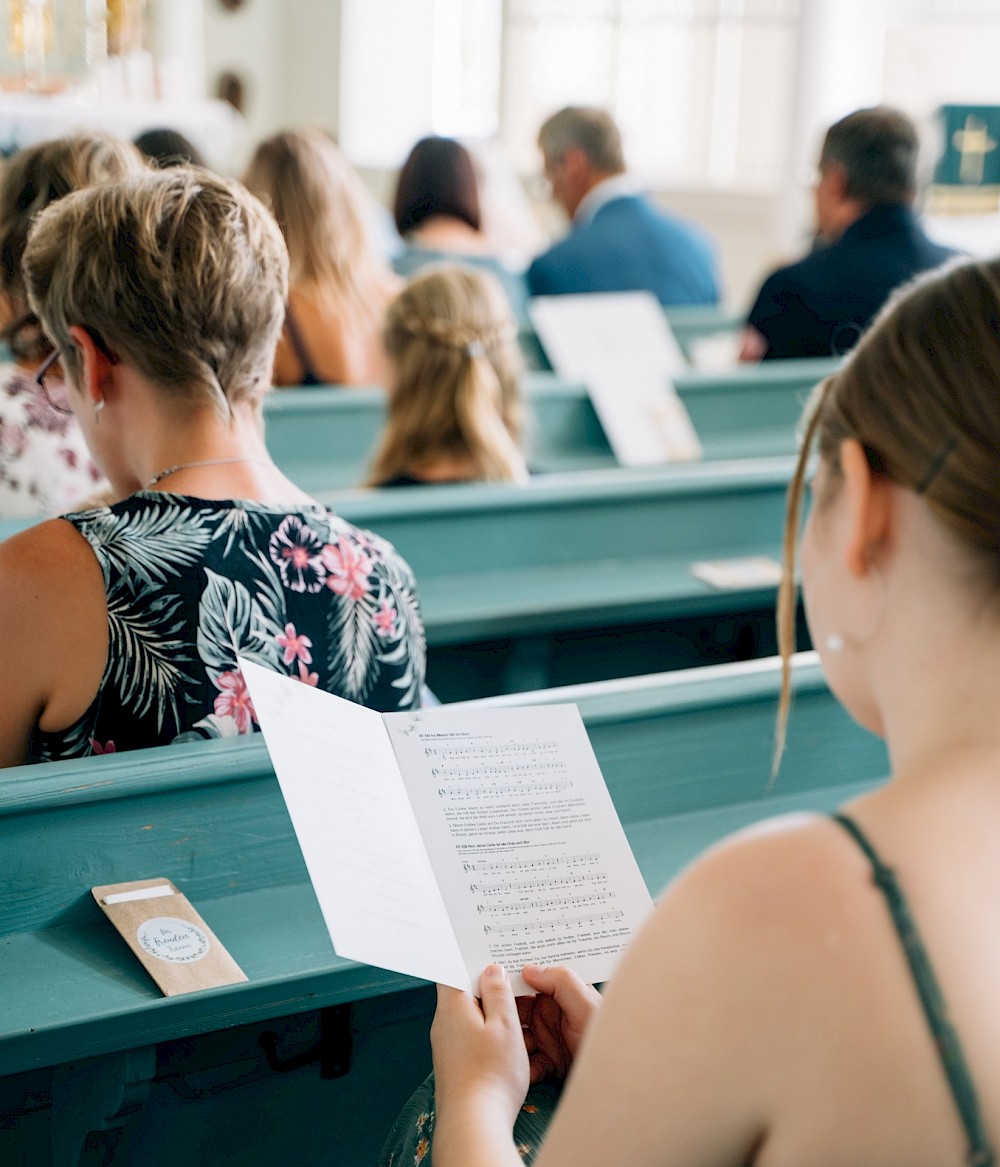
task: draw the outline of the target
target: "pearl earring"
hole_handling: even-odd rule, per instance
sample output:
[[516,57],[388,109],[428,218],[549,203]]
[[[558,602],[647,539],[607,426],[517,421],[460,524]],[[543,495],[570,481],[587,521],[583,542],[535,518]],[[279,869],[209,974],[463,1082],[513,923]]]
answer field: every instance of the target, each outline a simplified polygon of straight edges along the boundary
[[94,407],[95,424],[99,423],[101,413],[105,406],[105,401],[103,397],[101,397],[94,403]]
[[838,652],[842,650],[844,646],[843,638],[840,635],[832,634],[826,637],[825,644],[826,648],[832,652]]

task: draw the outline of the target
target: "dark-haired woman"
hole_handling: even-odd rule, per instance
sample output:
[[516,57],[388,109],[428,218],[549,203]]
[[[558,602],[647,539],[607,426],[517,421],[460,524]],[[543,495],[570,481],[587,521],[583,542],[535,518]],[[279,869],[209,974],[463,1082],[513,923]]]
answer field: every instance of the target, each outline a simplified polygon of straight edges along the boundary
[[499,279],[507,294],[519,323],[527,321],[527,293],[523,279],[513,272],[492,253],[489,240],[483,228],[478,179],[474,159],[465,146],[452,138],[428,137],[416,142],[400,172],[393,205],[393,213],[397,229],[406,244],[405,250],[393,260],[393,265],[398,274],[408,276],[430,263],[445,261],[461,262],[490,271]]

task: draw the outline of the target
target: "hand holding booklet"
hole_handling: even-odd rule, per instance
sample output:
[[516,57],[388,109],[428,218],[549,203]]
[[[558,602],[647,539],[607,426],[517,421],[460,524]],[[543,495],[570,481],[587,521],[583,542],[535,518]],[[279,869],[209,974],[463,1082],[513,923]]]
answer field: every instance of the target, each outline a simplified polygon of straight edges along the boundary
[[476,992],[481,971],[493,961],[506,966],[517,993],[532,993],[517,974],[525,963],[567,964],[588,982],[607,980],[619,954],[651,909],[651,900],[631,852],[575,706],[496,708],[443,707],[417,712],[380,714],[243,660],[240,664],[334,948],[342,957]]

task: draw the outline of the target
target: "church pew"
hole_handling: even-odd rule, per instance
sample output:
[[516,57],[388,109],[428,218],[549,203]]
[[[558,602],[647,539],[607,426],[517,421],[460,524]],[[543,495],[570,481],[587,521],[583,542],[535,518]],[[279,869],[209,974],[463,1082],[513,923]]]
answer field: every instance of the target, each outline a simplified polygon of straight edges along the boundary
[[[837,367],[837,361],[782,361],[715,374],[690,373],[676,379],[677,389],[690,414],[708,461],[793,453],[795,448],[796,426],[811,387]],[[297,484],[310,491],[323,491],[358,485],[365,479],[368,464],[385,422],[385,393],[379,389],[308,388],[279,390],[269,396],[265,408],[268,446],[277,463]],[[618,465],[584,386],[541,372],[525,376],[524,389],[529,415],[526,444],[530,466],[539,473],[608,468]]]
[[[444,701],[763,655],[774,651],[772,584],[721,591],[693,577],[690,568],[695,561],[779,553],[791,457],[737,462],[545,476],[523,486],[479,484],[317,495],[345,517],[391,541],[410,562],[418,582],[430,652],[427,682]],[[12,533],[20,524],[0,524],[0,536]]]
[[791,457],[635,471],[598,471],[539,479],[522,488],[484,485],[363,492],[328,499],[346,518],[391,540],[409,561],[418,579],[428,639],[428,684],[445,701],[768,655],[775,650],[772,584],[719,591],[691,574],[693,562],[756,555],[779,557]]
[[691,358],[692,346],[700,340],[723,333],[741,334],[745,326],[746,317],[744,312],[738,312],[720,305],[677,305],[665,309],[664,313],[668,323],[685,355]]
[[[5,891],[0,934],[0,1162],[44,1162],[33,1153],[51,1137],[54,1164],[75,1166],[87,1131],[125,1129],[128,1115],[150,1099],[149,1113],[131,1126],[144,1167],[177,1162],[179,1144],[190,1167],[212,1162],[212,1139],[228,1138],[241,1164],[296,1161],[285,1136],[316,1122],[338,1164],[369,1163],[397,1108],[427,1070],[426,1033],[431,997],[406,977],[346,961],[333,954],[261,738],[184,745],[5,772],[0,779],[1,874]],[[577,701],[643,875],[654,893],[704,845],[767,814],[803,810],[824,811],[869,786],[887,771],[883,745],[850,722],[826,689],[814,657],[804,654],[795,661],[795,701],[785,762],[777,782],[768,781],[779,665],[773,660],[521,696],[520,702]],[[247,984],[163,999],[88,895],[93,885],[148,877],[171,877],[190,898],[248,974]],[[346,1077],[320,1083],[313,1068],[286,1079],[262,1065],[261,1030],[294,1034],[295,1015],[305,1015],[325,1034],[327,1064],[352,1060],[348,1037],[353,1030],[353,1065]],[[249,1137],[265,1098],[284,1098],[259,1140]],[[249,1082],[241,1103],[224,1087]],[[197,1107],[178,1102],[178,1092],[199,1100]]]

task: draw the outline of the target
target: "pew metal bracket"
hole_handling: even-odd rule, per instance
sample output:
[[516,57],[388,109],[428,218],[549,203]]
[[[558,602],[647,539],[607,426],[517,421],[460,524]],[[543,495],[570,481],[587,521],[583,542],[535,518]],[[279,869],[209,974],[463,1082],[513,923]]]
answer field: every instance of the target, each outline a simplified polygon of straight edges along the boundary
[[352,1005],[346,1004],[321,1009],[319,1015],[319,1038],[312,1046],[293,1056],[281,1058],[278,1053],[279,1037],[274,1031],[266,1031],[259,1036],[258,1043],[270,1068],[277,1073],[287,1072],[301,1068],[318,1060],[322,1079],[333,1079],[345,1076],[350,1071],[353,1045]]
[[52,1083],[51,1146],[53,1167],[78,1167],[92,1132],[110,1131],[109,1139],[114,1149],[120,1149],[130,1119],[144,1109],[156,1067],[156,1047],[147,1048],[61,1065],[54,1069]]

